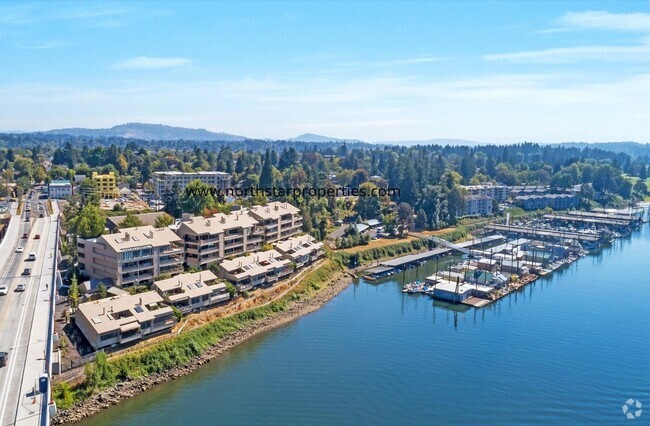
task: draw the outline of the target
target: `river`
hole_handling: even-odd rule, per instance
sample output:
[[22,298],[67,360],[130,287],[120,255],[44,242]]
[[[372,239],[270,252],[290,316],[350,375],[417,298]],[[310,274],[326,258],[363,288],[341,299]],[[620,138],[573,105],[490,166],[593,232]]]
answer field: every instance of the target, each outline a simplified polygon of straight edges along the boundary
[[84,425],[148,425],[261,424],[267,425],[352,424],[558,424],[629,423],[621,409],[628,398],[639,400],[645,409],[636,423],[649,424],[650,412],[650,226],[646,225],[640,230],[482,309],[455,307],[435,302],[425,296],[400,293],[402,283],[426,276],[435,270],[435,261],[379,283],[357,282],[321,309],[289,325],[251,339],[205,367],[185,377],[150,390],[80,423]]

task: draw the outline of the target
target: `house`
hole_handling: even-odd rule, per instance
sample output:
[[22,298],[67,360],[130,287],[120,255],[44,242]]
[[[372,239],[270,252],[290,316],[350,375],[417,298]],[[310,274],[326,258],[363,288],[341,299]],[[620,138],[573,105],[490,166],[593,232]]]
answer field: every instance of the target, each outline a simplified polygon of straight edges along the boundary
[[110,278],[117,287],[127,287],[135,285],[150,285],[156,276],[167,273],[174,275],[183,271],[183,251],[182,240],[169,228],[156,229],[152,225],[123,229],[116,233],[102,235],[96,238],[88,239],[78,239],[77,247],[79,266],[89,278]]
[[75,313],[75,323],[95,350],[110,346],[128,343],[135,341],[152,334],[168,330],[177,322],[170,307],[164,305],[162,297],[154,291],[150,291],[134,295],[125,294],[120,296],[80,304]]
[[226,285],[218,281],[217,277],[210,271],[195,272],[197,273],[182,274],[175,277],[154,282],[152,287],[163,299],[168,304],[175,307],[184,313],[199,310],[230,299],[230,294],[227,292]]
[[229,280],[240,292],[250,290],[259,287],[272,285],[279,280],[286,278],[293,272],[289,259],[283,258],[281,254],[275,250],[270,250],[262,252],[238,257],[231,260],[225,260],[220,263],[220,277]]
[[293,237],[275,244],[275,249],[286,259],[288,259],[296,264],[296,269],[299,269],[306,265],[311,263],[318,258],[324,256],[323,243],[318,241],[313,237],[309,235],[303,235],[301,236]]

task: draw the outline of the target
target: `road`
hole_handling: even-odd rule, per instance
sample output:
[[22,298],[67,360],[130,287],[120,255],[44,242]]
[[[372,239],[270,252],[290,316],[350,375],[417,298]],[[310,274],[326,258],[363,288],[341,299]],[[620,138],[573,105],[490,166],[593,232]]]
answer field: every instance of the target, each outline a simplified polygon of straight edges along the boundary
[[[41,219],[36,192],[33,198],[26,200],[22,214],[13,218],[2,246],[0,262],[0,282],[9,286],[9,293],[5,296],[0,296],[0,351],[9,352],[9,359],[6,366],[0,368],[0,426],[19,424],[39,424],[43,400],[41,395],[33,391],[39,376],[45,369],[45,352],[47,341],[47,334],[49,299],[48,289],[52,281],[55,232],[57,215],[49,216],[45,210]],[[26,288],[24,292],[15,291],[18,284],[25,284]],[[36,253],[36,261],[27,260],[30,253]],[[26,268],[31,269],[31,275],[21,275]],[[16,253],[17,246],[23,246],[24,252]],[[48,201],[42,200],[43,206]]]

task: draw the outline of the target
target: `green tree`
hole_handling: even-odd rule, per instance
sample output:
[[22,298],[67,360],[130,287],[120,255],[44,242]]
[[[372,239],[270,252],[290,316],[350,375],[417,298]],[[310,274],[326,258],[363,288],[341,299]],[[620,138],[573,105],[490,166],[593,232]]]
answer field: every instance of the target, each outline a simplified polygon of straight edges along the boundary
[[68,291],[68,296],[69,304],[72,309],[76,309],[78,305],[79,295],[78,283],[76,275],[72,275],[71,282]]
[[106,286],[102,283],[101,282],[98,286],[98,293],[102,299],[107,297],[107,290]]
[[200,215],[207,209],[209,210],[217,207],[218,203],[211,191],[213,187],[198,180],[194,180],[188,184],[184,192],[180,197],[180,208],[182,212],[191,213],[195,215]]
[[170,215],[164,212],[161,214],[156,218],[154,226],[157,228],[164,228],[174,223],[174,218]]
[[128,212],[124,220],[119,224],[119,228],[123,229],[127,228],[131,228],[143,226],[144,224],[137,215],[132,212]]
[[183,318],[183,313],[176,307],[172,305],[171,307],[173,312],[173,315],[177,320],[179,323]]
[[71,229],[74,234],[84,239],[97,237],[102,234],[105,228],[105,214],[97,205],[91,204],[87,204],[71,222]]

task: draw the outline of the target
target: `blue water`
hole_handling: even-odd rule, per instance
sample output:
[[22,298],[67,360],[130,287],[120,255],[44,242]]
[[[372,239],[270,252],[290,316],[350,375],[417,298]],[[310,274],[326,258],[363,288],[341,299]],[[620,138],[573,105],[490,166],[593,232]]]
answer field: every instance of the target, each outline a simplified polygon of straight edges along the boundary
[[[423,424],[650,424],[650,225],[642,230],[537,282],[483,309],[452,307],[434,303],[427,297],[400,293],[401,282],[424,277],[436,267],[434,263],[378,284],[360,282],[350,287],[321,309],[285,327],[250,340],[199,371],[124,402],[84,422],[89,425],[196,424],[263,424],[267,425],[350,424],[414,425]],[[629,397],[643,402],[644,414],[633,422],[626,419],[621,407]]]

